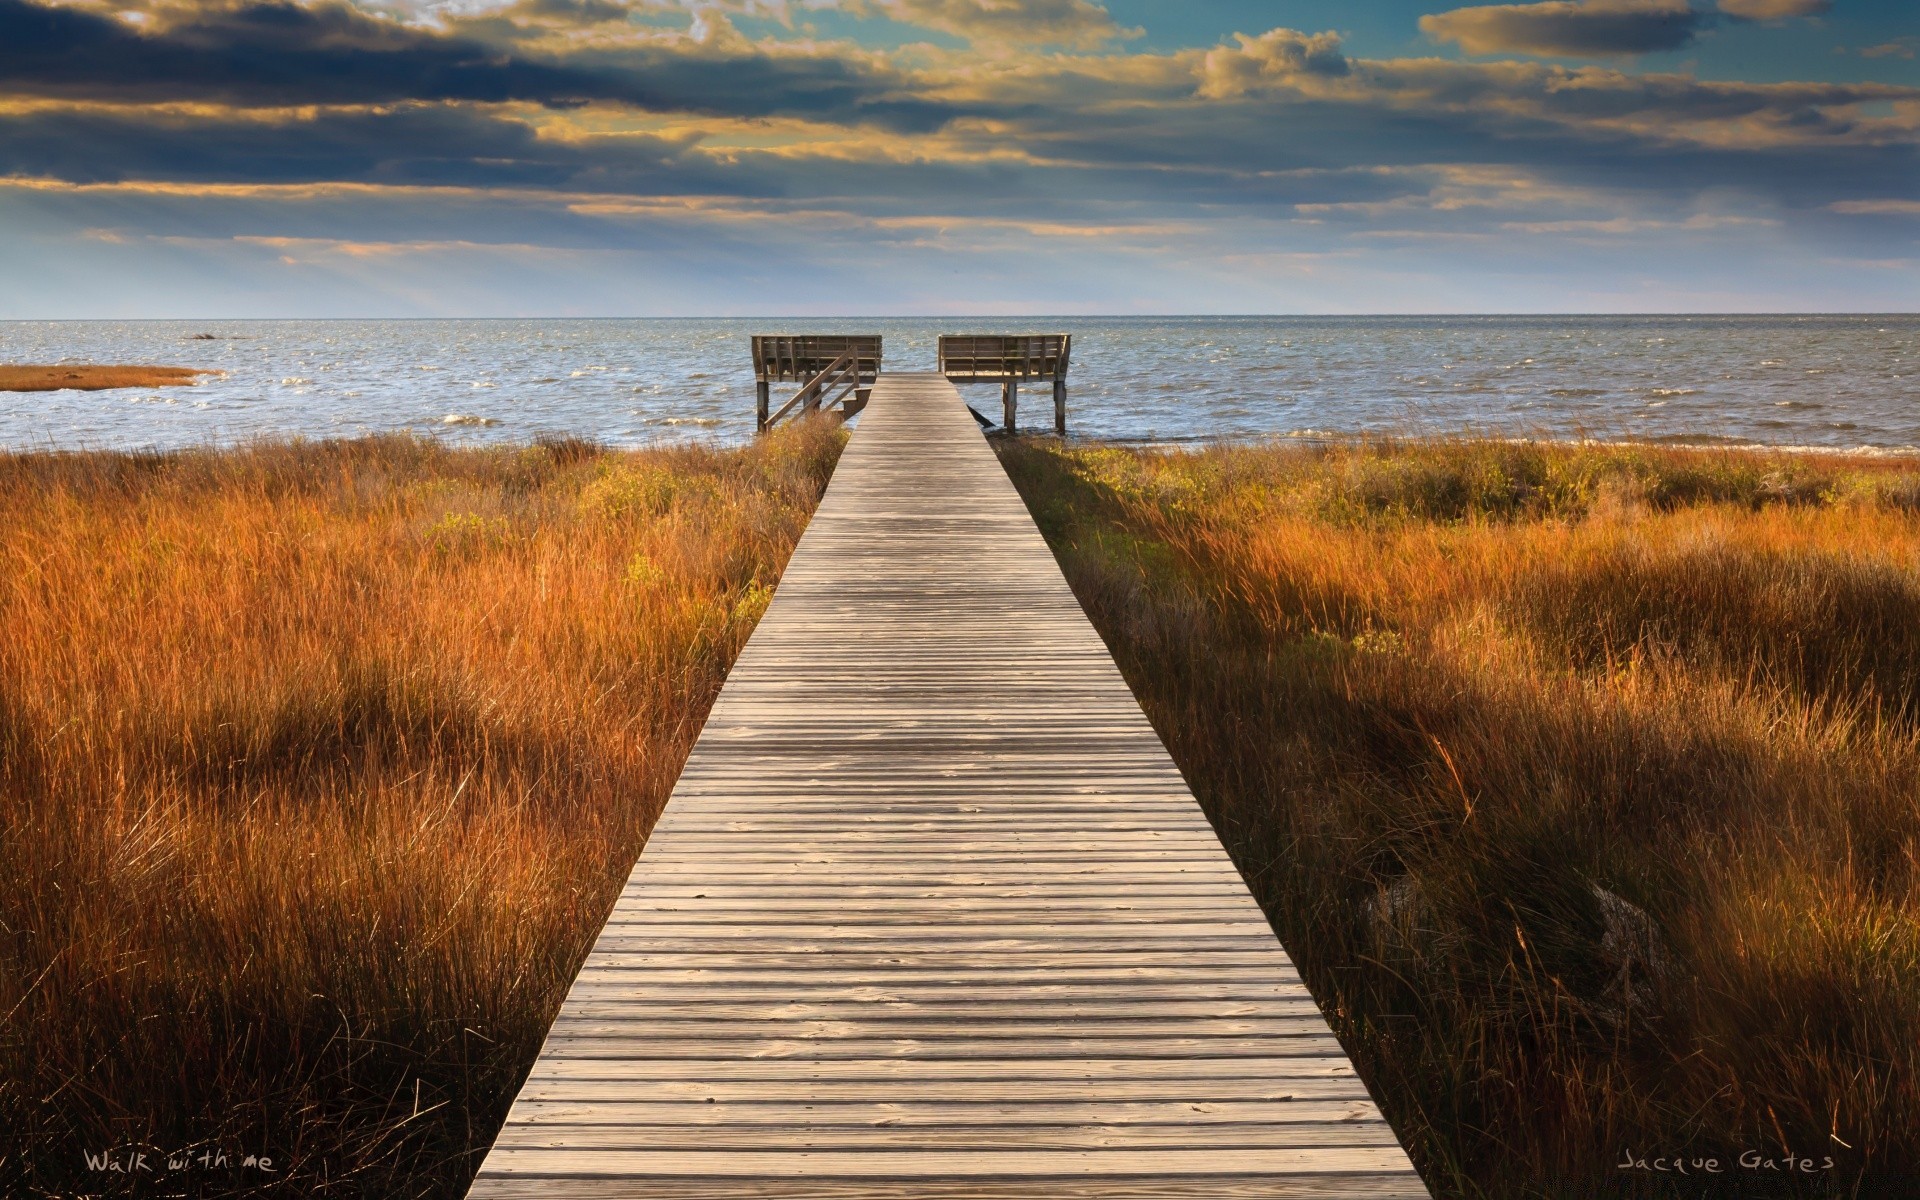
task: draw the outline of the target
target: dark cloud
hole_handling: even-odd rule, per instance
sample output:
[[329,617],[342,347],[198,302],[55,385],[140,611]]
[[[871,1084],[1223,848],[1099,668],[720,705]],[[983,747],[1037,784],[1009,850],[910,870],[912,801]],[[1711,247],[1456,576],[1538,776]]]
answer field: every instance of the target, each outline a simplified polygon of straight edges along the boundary
[[424,186],[571,188],[584,185],[664,193],[702,184],[683,161],[688,142],[630,135],[585,141],[542,138],[524,122],[469,106],[408,105],[385,111],[339,110],[258,118],[239,112],[219,117],[122,108],[0,114],[0,175],[51,178],[77,183],[106,183],[130,180],[260,184],[340,182]]
[[[1828,146],[1761,139],[1750,145],[1703,146],[1623,129],[1569,136],[1571,108],[1528,112],[1511,91],[1467,97],[1422,82],[1413,103],[1392,104],[1286,97],[1163,111],[1148,125],[1118,113],[1035,116],[1024,122],[1033,143],[1076,165],[1079,192],[1153,197],[1198,206],[1247,209],[1304,203],[1383,200],[1425,192],[1427,177],[1450,164],[1477,166],[1528,182],[1537,203],[1551,200],[1539,190],[1552,182],[1612,197],[1619,204],[1713,192],[1743,195],[1758,204],[1814,209],[1840,197],[1909,193],[1920,174],[1920,150],[1911,141],[1893,144],[1836,140]],[[1637,121],[1659,129],[1683,120],[1765,118],[1767,127],[1810,123],[1808,102],[1821,97],[1797,89],[1784,97],[1684,89],[1676,84],[1663,90],[1608,95],[1600,89],[1561,88],[1553,93],[1591,118]],[[1461,209],[1451,219],[1472,220],[1474,209]]]
[[359,105],[421,100],[536,103],[554,108],[608,102],[649,110],[749,116],[795,115],[919,130],[936,128],[956,114],[953,108],[900,92],[897,81],[856,61],[825,55],[770,55],[742,45],[687,49],[652,43],[575,55],[565,62],[511,51],[483,41],[373,17],[337,0],[305,5],[273,0],[190,9],[147,33],[111,16],[17,0],[0,0],[0,86],[14,94],[120,101],[210,101],[239,106]]
[[[1709,17],[1692,9],[1685,0],[1549,0],[1539,3],[1469,7],[1421,17],[1419,29],[1436,40],[1455,43],[1470,54],[1521,53],[1551,56],[1590,57],[1628,56],[1680,48],[1690,42]],[[1734,3],[1777,3],[1781,0],[1728,0]]]

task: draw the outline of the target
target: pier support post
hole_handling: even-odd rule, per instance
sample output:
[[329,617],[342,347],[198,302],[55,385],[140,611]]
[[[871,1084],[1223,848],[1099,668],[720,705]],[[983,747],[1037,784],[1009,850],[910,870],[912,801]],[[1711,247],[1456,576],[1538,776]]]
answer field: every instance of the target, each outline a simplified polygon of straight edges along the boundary
[[1053,381],[1054,418],[1055,434],[1063,438],[1066,434],[1066,383],[1064,378],[1056,377]]
[[758,380],[756,384],[756,398],[757,430],[764,432],[767,426],[770,414],[770,382],[766,380]]
[[1008,434],[1014,434],[1016,430],[1016,418],[1018,383],[1016,379],[1010,378],[1003,381],[1003,429]]

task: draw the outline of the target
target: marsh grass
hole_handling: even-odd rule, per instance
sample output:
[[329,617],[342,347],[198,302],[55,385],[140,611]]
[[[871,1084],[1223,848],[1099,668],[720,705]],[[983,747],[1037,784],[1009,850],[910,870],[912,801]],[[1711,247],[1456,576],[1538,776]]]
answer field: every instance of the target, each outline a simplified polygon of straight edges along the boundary
[[[429,439],[386,438],[161,455],[0,455],[0,1038],[0,1194],[143,1193],[458,1196],[485,1148],[831,470],[842,435],[810,423],[737,450],[687,448],[615,453],[566,439],[518,449],[453,449]],[[116,1147],[227,1152],[234,1164],[151,1180],[94,1173],[83,1156]],[[243,1154],[270,1155],[275,1172],[236,1169]]]
[[124,388],[144,388],[194,385],[200,376],[225,374],[221,371],[167,366],[62,364],[58,365],[0,364],[0,391],[27,392],[66,390],[104,390]]
[[[1451,1195],[1914,1194],[1920,1180],[1920,492],[1913,464],[1737,452],[1442,442],[1158,453],[1008,442],[1001,453],[1083,601],[1395,1126],[1436,1190]],[[1708,1184],[1617,1169],[1625,1155],[1811,1157],[1816,1173],[1734,1169]]]

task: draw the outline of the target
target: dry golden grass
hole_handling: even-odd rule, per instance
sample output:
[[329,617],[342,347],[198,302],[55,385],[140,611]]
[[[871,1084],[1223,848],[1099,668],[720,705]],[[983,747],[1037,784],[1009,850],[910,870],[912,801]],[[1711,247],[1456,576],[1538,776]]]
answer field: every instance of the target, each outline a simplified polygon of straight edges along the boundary
[[191,1194],[254,1193],[269,1176],[236,1168],[241,1153],[270,1155],[285,1195],[457,1196],[490,1138],[819,494],[842,441],[839,432],[809,422],[739,450],[671,449],[617,454],[566,441],[521,449],[459,450],[412,438],[263,446],[228,453],[0,455],[0,953],[0,1195],[114,1191],[82,1158],[116,1146],[223,1149],[237,1164],[172,1178]]
[[21,365],[0,365],[0,391],[27,392],[62,390],[100,390],[193,385],[199,376],[222,373],[212,370],[159,366],[129,365]]
[[[1721,1194],[1913,1194],[1920,1161],[1920,482],[1912,464],[1746,454],[1462,443],[1219,450],[1170,455],[1024,444],[1002,452],[1080,595],[1428,1180],[1445,1195],[1688,1194],[1672,1177],[1618,1169],[1623,1154],[1719,1159]],[[1814,1174],[1737,1167],[1741,1153],[1811,1157]]]

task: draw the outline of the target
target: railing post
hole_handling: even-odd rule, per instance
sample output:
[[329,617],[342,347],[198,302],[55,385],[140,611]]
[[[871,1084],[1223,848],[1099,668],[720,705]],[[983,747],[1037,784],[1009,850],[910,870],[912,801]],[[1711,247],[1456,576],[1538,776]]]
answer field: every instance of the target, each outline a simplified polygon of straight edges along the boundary
[[1063,438],[1066,434],[1066,380],[1057,374],[1053,381],[1054,414],[1055,434]]
[[767,428],[770,412],[770,381],[764,379],[756,381],[756,401],[757,429],[763,433]]
[[1005,433],[1011,435],[1016,432],[1016,416],[1018,383],[1016,378],[1008,377],[1003,382],[1003,428]]

